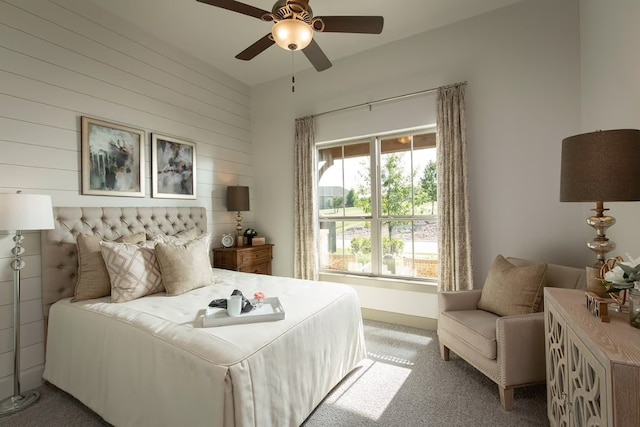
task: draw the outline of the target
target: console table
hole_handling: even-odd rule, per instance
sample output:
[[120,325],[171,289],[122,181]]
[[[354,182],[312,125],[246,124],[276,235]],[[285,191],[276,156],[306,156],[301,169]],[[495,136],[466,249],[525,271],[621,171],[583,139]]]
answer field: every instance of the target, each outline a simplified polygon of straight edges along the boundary
[[547,388],[547,413],[552,426],[620,426],[640,426],[640,330],[630,327],[627,313],[611,312],[609,323],[602,322],[587,310],[585,293],[581,290],[554,288],[544,288]]
[[244,272],[271,275],[272,271],[271,267],[272,259],[272,244],[264,244],[266,245],[234,247],[226,248],[222,247],[213,249],[213,255],[214,267],[219,268]]

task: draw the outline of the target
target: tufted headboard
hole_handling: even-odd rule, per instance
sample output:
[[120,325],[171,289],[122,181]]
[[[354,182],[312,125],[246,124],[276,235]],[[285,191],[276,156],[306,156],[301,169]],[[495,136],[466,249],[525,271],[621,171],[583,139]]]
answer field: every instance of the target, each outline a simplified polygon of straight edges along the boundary
[[54,207],[55,229],[43,231],[41,237],[42,271],[43,305],[44,315],[48,316],[50,305],[60,299],[73,296],[75,288],[78,267],[76,237],[81,233],[98,236],[111,240],[141,232],[146,232],[148,236],[157,234],[172,235],[187,229],[197,228],[199,233],[206,233],[206,209],[201,207]]

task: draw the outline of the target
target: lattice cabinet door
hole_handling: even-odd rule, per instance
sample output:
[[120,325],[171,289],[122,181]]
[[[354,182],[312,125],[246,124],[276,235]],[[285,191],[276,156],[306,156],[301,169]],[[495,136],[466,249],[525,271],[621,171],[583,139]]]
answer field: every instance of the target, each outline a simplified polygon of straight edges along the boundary
[[570,427],[609,426],[607,410],[608,406],[606,385],[608,382],[606,376],[606,370],[570,327],[566,331],[568,358],[567,371],[568,387]]
[[640,427],[640,337],[640,330],[629,326],[628,314],[614,312],[610,314],[610,322],[602,322],[587,310],[584,290],[545,288],[545,337],[547,372],[547,414],[552,427]]
[[566,338],[565,340],[566,327],[566,323],[563,318],[558,315],[553,306],[547,306],[545,311],[546,349],[547,358],[546,362],[547,378],[547,408],[548,416],[552,426],[561,427],[569,427],[568,406],[567,369]]

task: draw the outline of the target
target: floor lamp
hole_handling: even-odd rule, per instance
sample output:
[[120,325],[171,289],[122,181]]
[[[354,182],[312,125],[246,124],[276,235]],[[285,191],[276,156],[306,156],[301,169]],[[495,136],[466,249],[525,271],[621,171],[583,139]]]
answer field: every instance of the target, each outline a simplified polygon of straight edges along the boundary
[[13,271],[14,290],[13,295],[14,319],[14,384],[13,395],[0,401],[0,416],[9,415],[24,409],[37,401],[39,397],[39,393],[35,391],[29,391],[21,394],[19,381],[20,367],[20,270],[26,265],[22,257],[26,249],[22,246],[24,237],[22,233],[23,230],[35,230],[54,229],[54,224],[51,197],[46,195],[39,195],[23,194],[19,191],[14,194],[0,194],[0,230],[15,230],[13,254],[14,258],[10,264]]

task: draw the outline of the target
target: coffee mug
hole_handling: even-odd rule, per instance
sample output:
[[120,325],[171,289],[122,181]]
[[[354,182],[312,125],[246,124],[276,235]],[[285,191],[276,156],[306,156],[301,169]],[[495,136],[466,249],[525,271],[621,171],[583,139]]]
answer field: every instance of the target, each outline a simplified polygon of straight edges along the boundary
[[231,295],[227,300],[227,311],[228,315],[232,317],[236,317],[240,315],[242,306],[242,295]]

